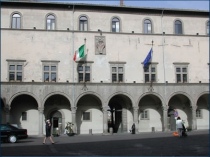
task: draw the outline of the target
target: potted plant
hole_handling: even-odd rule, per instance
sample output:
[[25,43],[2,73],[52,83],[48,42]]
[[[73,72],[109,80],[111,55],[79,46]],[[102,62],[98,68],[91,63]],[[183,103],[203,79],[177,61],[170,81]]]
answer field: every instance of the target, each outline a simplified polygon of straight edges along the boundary
[[67,124],[65,128],[67,136],[68,134],[68,136],[72,136],[76,133],[73,132],[73,126],[74,124],[70,122],[67,122]]

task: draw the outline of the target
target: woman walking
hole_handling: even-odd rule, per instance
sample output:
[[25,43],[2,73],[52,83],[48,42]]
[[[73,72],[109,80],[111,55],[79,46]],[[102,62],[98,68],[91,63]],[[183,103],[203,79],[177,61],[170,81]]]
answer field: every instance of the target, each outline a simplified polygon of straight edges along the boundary
[[43,144],[45,144],[47,138],[49,138],[52,144],[54,144],[54,142],[51,136],[51,124],[49,118],[46,122],[46,136],[44,138]]

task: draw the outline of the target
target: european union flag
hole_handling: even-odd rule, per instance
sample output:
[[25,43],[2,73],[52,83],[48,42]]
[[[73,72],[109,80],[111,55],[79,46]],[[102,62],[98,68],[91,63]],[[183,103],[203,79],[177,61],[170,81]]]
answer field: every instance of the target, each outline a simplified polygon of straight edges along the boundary
[[148,54],[143,63],[144,64],[144,68],[147,68],[149,64],[150,60],[151,62],[152,56],[152,47]]

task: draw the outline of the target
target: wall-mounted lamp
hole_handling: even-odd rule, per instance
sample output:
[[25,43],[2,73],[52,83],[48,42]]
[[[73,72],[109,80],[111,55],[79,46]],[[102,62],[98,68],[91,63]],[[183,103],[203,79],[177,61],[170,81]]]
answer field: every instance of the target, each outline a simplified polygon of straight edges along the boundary
[[36,27],[33,27],[33,29],[36,29]]
[[201,81],[198,82],[201,83]]
[[162,33],[165,34],[165,32]]
[[131,32],[134,33],[134,31]]
[[199,33],[196,33],[196,35],[199,35]]
[[66,29],[69,31],[69,28]]
[[66,82],[69,83],[68,79]]
[[31,81],[34,82],[34,80]]
[[103,83],[103,81],[99,81],[102,83]]
[[136,81],[133,81],[133,83],[136,83]]
[[168,81],[165,82],[168,83]]

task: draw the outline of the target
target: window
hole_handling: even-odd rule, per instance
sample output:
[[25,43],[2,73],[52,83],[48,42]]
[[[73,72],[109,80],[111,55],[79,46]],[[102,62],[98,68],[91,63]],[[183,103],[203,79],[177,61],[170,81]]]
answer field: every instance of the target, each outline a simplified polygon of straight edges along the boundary
[[88,22],[87,17],[83,16],[81,16],[79,20],[79,30],[82,31],[88,31]]
[[111,78],[112,82],[124,82],[124,64],[112,64],[111,67]]
[[176,20],[175,23],[175,34],[183,34],[182,29],[182,22],[178,20]]
[[16,13],[12,15],[12,26],[11,24],[12,29],[20,29],[21,27],[21,18],[20,14]]
[[55,16],[53,15],[48,15],[46,21],[47,26],[47,30],[55,30]]
[[82,114],[82,120],[85,121],[91,121],[91,112],[89,111],[83,111]]
[[146,19],[145,21],[144,19],[144,33],[149,34],[153,33],[152,32],[152,24],[150,20]]
[[57,82],[58,65],[58,61],[42,61],[43,63],[43,81],[46,82]]
[[149,119],[149,111],[147,110],[143,110],[145,111],[142,111],[141,115],[141,119]]
[[91,68],[90,64],[79,64],[78,67],[78,74],[79,82],[90,82],[91,78]]
[[155,64],[151,64],[147,67],[149,68],[144,68],[144,79],[145,83],[152,82],[156,82],[156,65]]
[[112,32],[120,32],[120,22],[118,18],[113,18],[112,21]]
[[23,60],[7,60],[8,62],[8,79],[9,77],[8,81],[16,81],[20,82],[23,81],[23,67],[24,67],[23,65],[25,61]]
[[176,83],[187,83],[188,81],[188,69],[187,65],[176,65],[175,68],[176,72],[175,70],[176,74]]
[[196,112],[196,118],[202,118],[202,113],[201,109],[197,109]]
[[26,121],[27,119],[27,112],[22,112],[22,121]]
[[206,32],[208,36],[209,34],[209,20],[206,25]]

